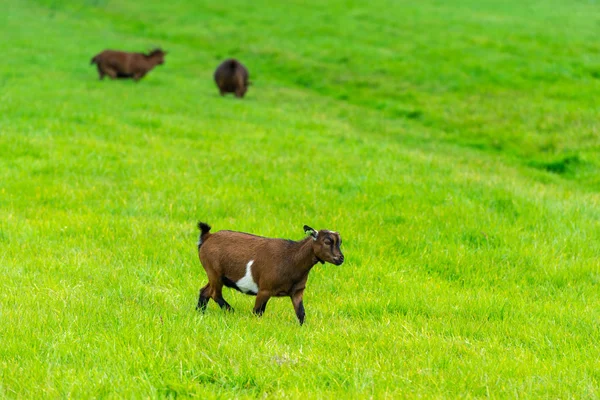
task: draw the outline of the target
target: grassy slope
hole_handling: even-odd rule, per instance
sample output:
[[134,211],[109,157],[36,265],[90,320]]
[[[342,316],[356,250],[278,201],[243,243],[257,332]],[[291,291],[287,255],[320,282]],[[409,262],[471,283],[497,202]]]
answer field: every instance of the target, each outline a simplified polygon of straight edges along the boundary
[[[139,5],[135,2],[9,2],[0,16],[3,61],[0,65],[0,348],[0,396],[210,395],[334,395],[455,396],[598,397],[598,301],[599,207],[598,114],[594,95],[600,88],[600,50],[595,42],[597,9],[589,2],[499,2],[449,4],[445,2],[378,2],[355,2],[263,4],[204,5],[173,1]],[[197,291],[205,278],[195,254],[195,221],[201,217],[218,229],[239,229],[269,236],[300,238],[302,224],[342,231],[347,262],[341,267],[316,267],[311,276],[305,298],[307,324],[299,329],[288,299],[272,299],[262,320],[251,316],[252,298],[225,292],[237,313],[225,316],[213,303],[204,317],[193,312]],[[140,82],[98,82],[88,59],[103,47],[142,49],[158,44],[170,51],[166,62]],[[255,84],[244,101],[219,97],[210,77],[216,62],[229,55],[238,55],[249,67]]]

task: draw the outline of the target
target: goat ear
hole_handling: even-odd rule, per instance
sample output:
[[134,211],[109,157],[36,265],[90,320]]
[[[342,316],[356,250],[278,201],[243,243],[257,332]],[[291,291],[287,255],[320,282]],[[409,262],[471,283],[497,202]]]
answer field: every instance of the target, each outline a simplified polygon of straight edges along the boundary
[[312,228],[306,225],[304,225],[304,229],[305,233],[309,234],[312,238],[313,236],[313,240],[316,240],[318,236],[318,232],[316,231]]

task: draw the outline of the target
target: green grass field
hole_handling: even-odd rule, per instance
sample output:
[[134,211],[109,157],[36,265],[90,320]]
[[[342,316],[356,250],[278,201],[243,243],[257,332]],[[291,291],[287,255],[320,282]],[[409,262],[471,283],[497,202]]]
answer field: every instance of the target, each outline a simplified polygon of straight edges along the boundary
[[[0,301],[0,398],[39,398],[256,397],[267,398],[600,398],[600,77],[599,6],[594,1],[516,0],[266,2],[124,1],[3,0],[0,13]],[[272,299],[262,319],[251,315],[254,299],[225,288],[224,295],[237,312],[225,314],[212,301],[205,315],[195,312],[198,290],[207,280],[196,253],[197,220],[209,222],[214,230],[229,229],[300,240],[303,224],[341,232],[346,262],[341,266],[317,265],[311,273],[305,294],[306,324],[299,327],[289,298]],[[142,52],[156,45],[168,50],[167,60],[139,82],[100,80],[89,59],[106,47]],[[253,83],[244,100],[220,97],[211,77],[217,63],[233,55],[248,65]]]

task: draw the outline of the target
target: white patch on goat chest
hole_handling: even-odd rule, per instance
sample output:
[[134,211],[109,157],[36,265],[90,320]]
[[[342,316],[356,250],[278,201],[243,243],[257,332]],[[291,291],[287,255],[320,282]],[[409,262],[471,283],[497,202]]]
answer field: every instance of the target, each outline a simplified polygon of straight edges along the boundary
[[254,281],[252,275],[252,271],[251,267],[254,261],[255,260],[250,260],[246,266],[246,272],[244,277],[240,279],[236,282],[237,287],[244,293],[251,293],[258,294],[258,286]]

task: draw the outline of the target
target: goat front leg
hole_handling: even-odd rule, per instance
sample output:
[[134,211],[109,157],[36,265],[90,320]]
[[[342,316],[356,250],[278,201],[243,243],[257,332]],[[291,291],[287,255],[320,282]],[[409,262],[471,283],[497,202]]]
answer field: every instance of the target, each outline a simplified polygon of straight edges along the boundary
[[99,64],[98,63],[97,68],[99,76],[99,80],[103,80],[104,76],[105,76],[105,72],[103,70],[101,65]]
[[144,72],[137,72],[133,74],[133,78],[135,82],[137,82],[142,78],[144,77],[146,73]]
[[264,290],[260,290],[257,294],[255,304],[255,306],[253,310],[253,313],[258,316],[262,316],[266,308],[266,305],[271,296],[270,296],[269,292]]
[[303,293],[304,289],[303,289],[296,291],[291,297],[292,302],[296,313],[296,315],[299,321],[300,325],[303,325],[305,317],[305,312],[303,304]]

